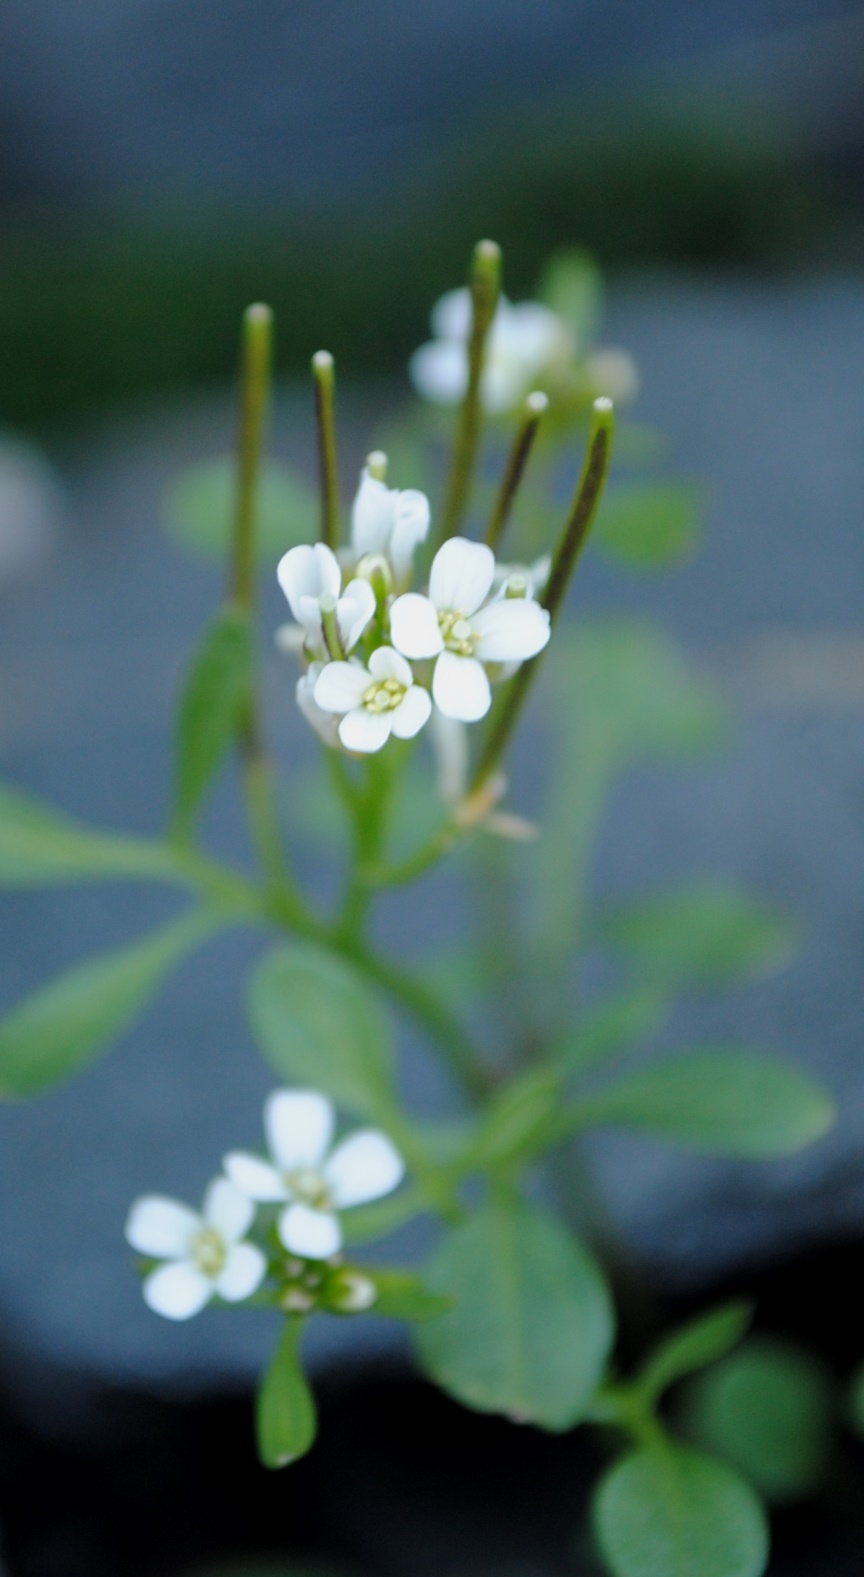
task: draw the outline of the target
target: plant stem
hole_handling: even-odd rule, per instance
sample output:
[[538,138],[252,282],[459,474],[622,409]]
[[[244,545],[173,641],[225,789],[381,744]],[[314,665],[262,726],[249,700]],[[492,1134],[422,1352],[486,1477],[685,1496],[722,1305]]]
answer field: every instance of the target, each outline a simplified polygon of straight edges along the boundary
[[315,406],[318,442],[321,511],[321,541],[335,551],[339,543],[339,497],[334,404],[334,359],[328,351],[319,351],[311,358],[315,392]]
[[442,517],[442,541],[458,533],[466,510],[477,455],[481,422],[480,384],[483,370],[485,346],[497,306],[500,284],[501,252],[496,243],[484,239],[474,249],[470,278],[472,318],[468,352],[468,383],[459,415],[452,462]]
[[239,420],[237,482],[229,593],[232,601],[238,609],[251,614],[254,600],[255,556],[255,517],[261,458],[269,398],[272,333],[272,314],[268,306],[256,302],[244,313]]
[[507,462],[501,484],[486,531],[485,543],[496,552],[513,507],[515,497],[543,415],[548,407],[548,397],[540,391],[533,391],[524,401],[522,416]]

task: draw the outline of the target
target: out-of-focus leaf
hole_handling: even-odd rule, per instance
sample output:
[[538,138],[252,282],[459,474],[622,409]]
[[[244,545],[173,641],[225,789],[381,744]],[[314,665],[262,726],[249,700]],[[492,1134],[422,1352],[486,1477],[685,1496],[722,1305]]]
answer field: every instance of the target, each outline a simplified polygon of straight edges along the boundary
[[251,691],[253,664],[252,634],[248,617],[239,611],[227,609],[219,614],[206,632],[192,665],[181,699],[178,715],[174,802],[174,832],[181,837],[189,833],[199,806],[230,744],[237,734]]
[[752,1306],[744,1302],[734,1302],[707,1312],[674,1331],[661,1342],[643,1366],[639,1376],[640,1392],[653,1402],[670,1386],[685,1375],[718,1361],[740,1342],[752,1319]]
[[681,1416],[686,1432],[702,1447],[713,1452],[739,1470],[770,1502],[780,1502],[813,1493],[825,1475],[829,1450],[832,1401],[830,1385],[820,1364],[808,1353],[781,1341],[758,1337],[706,1373],[693,1379],[686,1389]]
[[648,1040],[662,1029],[668,1017],[670,1004],[667,992],[651,984],[624,992],[605,1002],[578,1021],[556,1047],[553,1054],[562,1072],[567,1074],[582,1073]]
[[603,280],[601,271],[591,255],[581,249],[573,248],[555,252],[546,266],[538,285],[537,296],[566,322],[573,337],[574,349],[582,354],[594,340],[599,329],[603,314]]
[[259,1455],[264,1466],[273,1469],[283,1468],[307,1453],[314,1441],[317,1423],[314,1400],[301,1369],[298,1351],[302,1322],[292,1318],[287,1320],[274,1355],[259,1387],[256,1416]]
[[376,1285],[378,1296],[371,1312],[379,1315],[412,1322],[423,1322],[446,1313],[452,1306],[452,1301],[447,1297],[429,1291],[420,1276],[412,1272],[400,1270],[370,1270],[364,1267],[363,1274],[369,1275]]
[[389,1024],[374,993],[355,969],[339,957],[313,944],[287,944],[270,951],[252,974],[249,995],[250,1020],[260,1051],[279,1076],[291,1083],[324,1090],[341,1108],[385,1123],[393,1108],[393,1048]]
[[660,893],[636,903],[617,906],[600,919],[599,937],[623,954],[645,979],[658,988],[704,988],[733,979],[761,976],[785,966],[794,951],[799,929],[785,916],[751,895],[721,882],[705,881]]
[[175,852],[162,842],[105,834],[77,822],[35,799],[0,785],[0,888],[30,888],[94,880],[135,878],[172,881],[184,879]]
[[426,1287],[455,1300],[450,1311],[420,1328],[416,1338],[423,1367],[440,1386],[473,1409],[502,1413],[553,1430],[567,1430],[584,1415],[603,1370],[614,1335],[614,1311],[602,1274],[587,1250],[552,1219],[525,1205],[490,1205],[447,1233],[427,1270]]
[[0,1097],[27,1098],[72,1075],[90,1062],[134,1020],[163,978],[194,947],[216,928],[220,921],[202,910],[195,910],[130,946],[97,956],[59,976],[23,1000],[0,1020]]
[[691,555],[699,544],[705,504],[704,490],[695,484],[684,482],[657,482],[620,485],[609,490],[602,501],[592,533],[592,542],[608,556],[632,569],[643,570],[662,569]]
[[669,1444],[663,1448],[635,1450],[615,1464],[600,1483],[594,1506],[594,1521],[599,1547],[614,1577],[762,1577],[769,1553],[768,1531],[762,1508],[749,1486],[726,1466],[704,1455]]
[[[173,483],[166,500],[166,523],[171,536],[182,547],[200,557],[218,559],[227,558],[232,538],[236,491],[236,465],[232,457],[221,457],[185,470]],[[315,540],[319,527],[319,507],[315,491],[304,479],[283,463],[271,460],[264,463],[260,472],[256,516],[256,542],[258,557],[263,562],[274,562],[294,544]]]
[[528,1157],[541,1141],[550,1119],[561,1102],[561,1077],[556,1068],[540,1066],[528,1070],[514,1078],[492,1099],[483,1115],[476,1134],[468,1149],[466,1165],[480,1169],[516,1163]]
[[825,1135],[835,1118],[834,1102],[816,1082],[788,1063],[749,1051],[727,1049],[687,1052],[663,1058],[571,1107],[576,1126],[618,1126],[642,1131],[670,1143],[709,1154],[758,1159],[792,1154]]

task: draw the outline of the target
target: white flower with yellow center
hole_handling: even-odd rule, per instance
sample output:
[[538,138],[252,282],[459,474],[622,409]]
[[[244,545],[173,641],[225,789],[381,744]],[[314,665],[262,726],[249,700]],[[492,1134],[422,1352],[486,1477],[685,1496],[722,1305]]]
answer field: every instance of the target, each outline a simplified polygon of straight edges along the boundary
[[[514,409],[550,368],[568,363],[574,351],[569,329],[563,319],[545,305],[532,301],[514,304],[501,295],[488,336],[480,392],[484,408],[491,414],[502,414]],[[409,364],[410,375],[419,393],[430,402],[447,406],[459,403],[464,397],[468,382],[468,344],[471,327],[471,296],[467,288],[450,291],[437,302],[430,319],[435,339],[417,349]]]
[[328,663],[322,668],[315,684],[313,695],[314,703],[322,713],[341,714],[338,730],[339,739],[347,750],[365,754],[378,752],[392,735],[402,739],[413,738],[428,720],[432,707],[428,692],[414,682],[410,665],[391,647],[381,646],[371,654],[367,668],[357,661]]
[[404,585],[409,577],[415,548],[427,537],[430,520],[430,510],[427,496],[418,490],[399,490],[388,488],[385,483],[370,474],[367,466],[361,472],[360,484],[352,506],[351,527],[351,550],[353,559],[360,560],[368,555],[385,555],[390,562],[396,585]]
[[340,567],[334,552],[323,543],[299,545],[289,550],[280,561],[277,568],[278,579],[308,649],[317,656],[332,655],[334,641],[341,655],[347,655],[355,646],[375,613],[375,595],[368,581],[362,578],[354,578],[342,592]]
[[248,1197],[226,1178],[219,1178],[209,1185],[200,1214],[174,1199],[158,1195],[143,1196],[133,1204],[124,1231],[130,1246],[143,1255],[167,1261],[149,1273],[143,1282],[143,1298],[153,1311],[169,1319],[184,1320],[198,1313],[215,1294],[229,1302],[238,1302],[250,1296],[260,1284],[268,1266],[264,1255],[256,1245],[242,1241],[252,1222],[255,1210]]
[[404,1174],[404,1162],[387,1135],[375,1130],[359,1130],[332,1148],[336,1117],[330,1100],[318,1091],[274,1091],[265,1104],[264,1121],[271,1157],[270,1161],[241,1151],[226,1155],[224,1165],[234,1184],[252,1201],[287,1203],[278,1220],[278,1235],[288,1251],[302,1258],[325,1259],[339,1251],[343,1241],[338,1211],[383,1197],[397,1187]]
[[428,596],[410,592],[396,599],[391,608],[391,637],[394,647],[408,659],[437,658],[431,691],[437,707],[448,717],[471,723],[483,717],[491,705],[491,692],[485,664],[518,664],[536,655],[549,642],[550,616],[531,596],[504,597],[486,603],[495,579],[495,558],[489,546],[454,536],[441,547],[432,563]]

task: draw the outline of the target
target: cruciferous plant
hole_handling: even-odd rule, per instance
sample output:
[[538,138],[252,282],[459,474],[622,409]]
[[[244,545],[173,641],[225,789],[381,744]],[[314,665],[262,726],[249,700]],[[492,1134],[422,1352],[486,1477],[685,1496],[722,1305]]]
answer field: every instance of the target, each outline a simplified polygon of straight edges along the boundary
[[[626,354],[596,346],[596,275],[576,253],[553,261],[538,301],[513,305],[499,293],[499,248],[478,243],[467,287],[444,296],[433,313],[434,338],[411,361],[422,409],[391,424],[392,444],[370,450],[346,520],[339,484],[332,356],[312,358],[320,482],[317,496],[263,460],[271,355],[271,312],[257,304],[244,315],[239,436],[228,521],[224,470],[181,486],[176,513],[187,536],[221,537],[228,560],[226,598],[204,634],[179,701],[171,822],[159,840],[100,833],[6,787],[0,793],[0,881],[21,888],[116,878],[173,884],[189,898],[179,917],[136,943],[76,967],[13,1008],[0,1023],[0,1084],[8,1097],[29,1097],[73,1074],[128,1026],[171,968],[223,927],[257,927],[268,940],[247,990],[251,1036],[280,1083],[266,1102],[261,1135],[227,1133],[222,1167],[196,1208],[156,1193],[133,1202],[126,1227],[150,1309],[172,1321],[195,1317],[210,1301],[279,1310],[282,1330],[257,1395],[258,1450],[268,1468],[286,1467],[313,1446],[317,1414],[300,1358],[304,1327],[320,1313],[356,1318],[370,1312],[411,1323],[421,1371],[464,1405],[558,1432],[594,1424],[610,1443],[611,1463],[597,1488],[592,1519],[600,1557],[617,1577],[758,1577],[768,1557],[765,1512],[745,1473],[679,1435],[664,1404],[670,1386],[728,1354],[746,1332],[748,1309],[726,1305],[669,1334],[628,1374],[615,1361],[616,1311],[602,1221],[581,1141],[592,1130],[615,1126],[713,1155],[771,1159],[816,1141],[832,1121],[831,1101],[807,1076],[769,1055],[731,1046],[643,1053],[681,995],[771,966],[786,954],[789,928],[769,907],[721,882],[695,882],[597,912],[587,889],[591,854],[610,785],[629,765],[703,749],[720,723],[718,702],[659,631],[614,620],[563,622],[565,596],[596,517],[597,546],[638,566],[667,558],[690,540],[689,504],[673,484],[606,486],[613,450],[614,406],[633,395],[636,371]],[[321,790],[338,808],[346,850],[341,894],[330,913],[297,882],[265,737],[254,636],[261,536],[279,548],[277,574],[291,617],[275,634],[285,664],[296,663],[295,702],[320,741]],[[441,910],[442,952],[413,962],[381,951],[372,924],[378,906],[446,861],[479,896],[475,947]],[[251,850],[248,869],[227,863],[201,844],[199,812],[232,747],[239,752]],[[433,1120],[400,1100],[395,1029],[411,1021],[454,1089],[453,1117]],[[536,825],[508,800],[507,765],[516,736],[533,710],[543,715],[543,806]],[[421,1214],[439,1223],[428,1263],[383,1267],[372,1245]],[[589,948],[610,960],[603,991],[586,990],[582,963]],[[639,430],[621,426],[623,459],[639,451]]]

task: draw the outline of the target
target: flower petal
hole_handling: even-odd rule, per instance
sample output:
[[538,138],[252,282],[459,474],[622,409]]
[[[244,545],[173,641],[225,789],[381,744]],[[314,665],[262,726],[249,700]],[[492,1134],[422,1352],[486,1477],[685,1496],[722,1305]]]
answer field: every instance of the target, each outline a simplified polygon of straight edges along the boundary
[[435,656],[443,650],[443,641],[435,605],[429,598],[416,593],[408,593],[395,600],[390,611],[391,642],[406,657],[416,659]]
[[486,714],[491,704],[491,693],[487,676],[481,663],[473,658],[463,657],[445,650],[438,659],[433,678],[433,697],[437,706],[448,717],[467,722],[477,721]]
[[435,336],[444,339],[467,341],[471,330],[472,314],[471,294],[467,287],[463,286],[451,290],[442,295],[434,305],[431,316],[431,327]]
[[248,1152],[230,1152],[222,1159],[225,1170],[234,1186],[250,1200],[261,1202],[283,1201],[289,1197],[280,1172],[271,1164]]
[[187,1206],[173,1199],[158,1195],[147,1195],[133,1202],[125,1227],[126,1240],[136,1252],[157,1257],[180,1259],[187,1254],[191,1238],[201,1228],[201,1216]]
[[547,644],[550,634],[550,617],[548,612],[530,598],[502,598],[479,610],[471,621],[473,630],[480,637],[475,647],[476,657],[483,662],[500,662],[523,661],[536,655]]
[[230,1250],[223,1268],[215,1282],[215,1291],[226,1301],[237,1302],[250,1296],[258,1287],[266,1274],[267,1264],[265,1256],[257,1246],[249,1243],[235,1243]]
[[428,720],[432,710],[431,698],[426,690],[417,685],[411,685],[407,690],[399,706],[391,713],[391,726],[393,734],[399,739],[409,739],[415,737]]
[[314,1210],[304,1204],[291,1204],[279,1217],[277,1228],[280,1239],[287,1249],[303,1258],[325,1259],[339,1250],[342,1244],[342,1236],[338,1218],[331,1213]]
[[448,539],[436,554],[431,567],[429,595],[437,610],[454,610],[468,617],[477,610],[488,594],[492,586],[495,568],[494,554],[486,544],[473,542],[459,536]]
[[284,1171],[318,1167],[330,1147],[335,1121],[333,1107],[328,1098],[320,1092],[304,1090],[278,1090],[269,1096],[265,1104],[264,1122],[271,1153],[277,1165]]
[[468,358],[464,344],[453,340],[438,340],[422,345],[412,355],[409,362],[409,375],[419,394],[431,403],[448,406],[456,404],[464,397],[468,382]]
[[338,563],[331,549],[321,542],[313,545],[303,544],[292,548],[282,557],[277,567],[277,577],[297,623],[303,623],[300,613],[300,598],[311,597],[317,600],[324,592],[338,597],[341,581],[341,574]]
[[370,674],[377,680],[391,678],[408,688],[413,682],[413,676],[409,664],[392,646],[380,646],[371,654],[368,665]]
[[323,711],[335,713],[348,712],[359,705],[370,683],[370,676],[366,669],[357,662],[336,662],[325,663],[314,687],[314,701]]
[[314,663],[308,673],[301,676],[295,687],[295,697],[300,711],[324,743],[331,748],[338,745],[338,720],[334,714],[323,711],[316,703],[314,697],[314,690],[322,665]]
[[350,711],[342,719],[339,726],[339,737],[345,749],[364,754],[374,753],[381,749],[390,737],[394,712],[372,713],[361,707]]
[[415,549],[427,537],[430,521],[430,508],[428,498],[420,490],[405,490],[397,493],[394,512],[394,521],[389,548],[390,559],[398,582],[404,583],[409,574]]
[[382,552],[387,548],[393,526],[396,494],[381,481],[371,477],[365,466],[361,473],[360,483],[352,506],[351,525],[351,543],[357,558],[367,553]]
[[343,596],[338,599],[336,611],[337,624],[343,649],[347,652],[351,651],[374,615],[376,604],[375,595],[370,583],[362,578],[355,578],[348,585]]
[[336,1209],[346,1208],[379,1198],[396,1188],[404,1176],[405,1166],[402,1158],[390,1139],[382,1132],[370,1129],[358,1131],[338,1145],[326,1163],[324,1174]]
[[213,1282],[194,1265],[186,1261],[182,1261],[161,1266],[146,1277],[142,1288],[145,1301],[153,1311],[167,1318],[178,1321],[187,1319],[198,1313],[212,1297],[214,1289]]
[[248,1196],[237,1187],[233,1181],[226,1177],[219,1177],[210,1184],[205,1195],[203,1214],[206,1223],[217,1231],[227,1245],[238,1242],[246,1233],[254,1217],[254,1207]]

